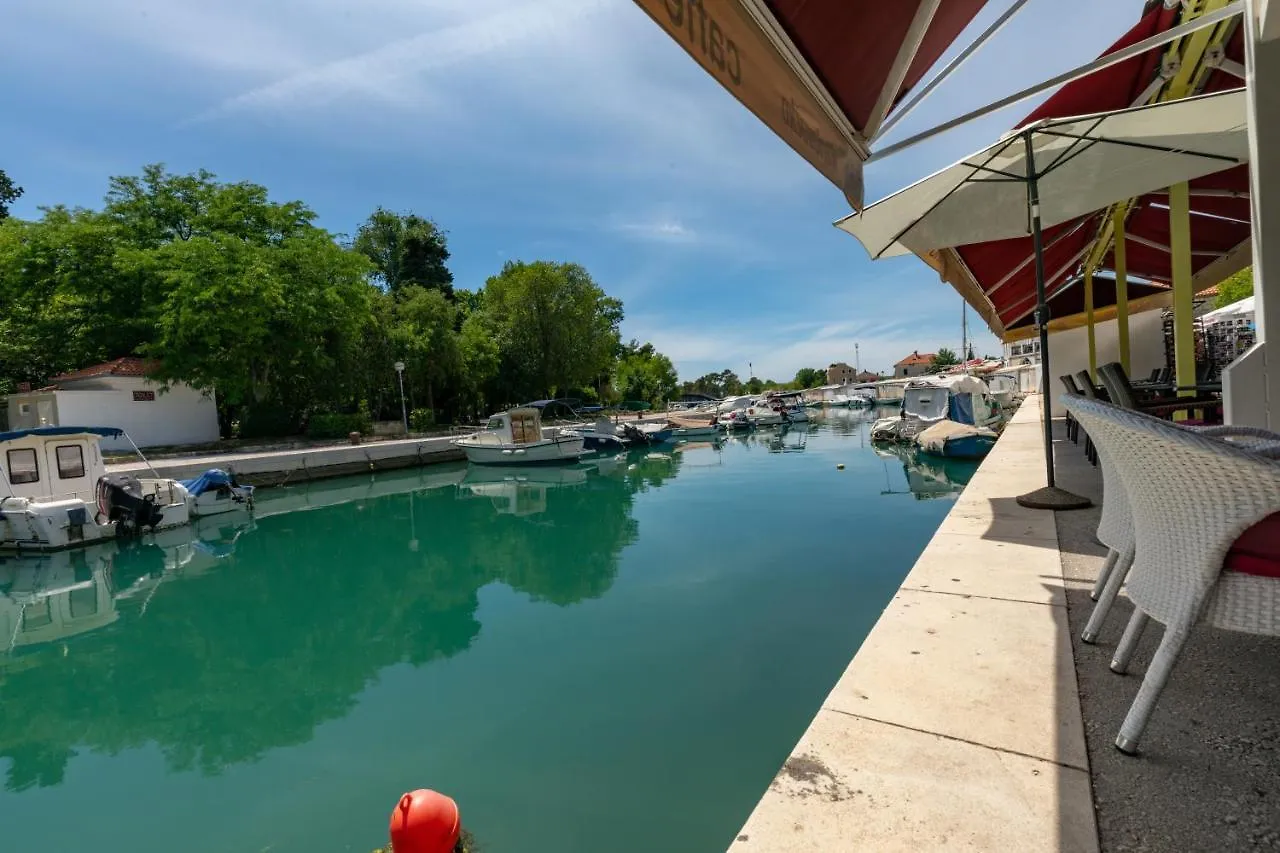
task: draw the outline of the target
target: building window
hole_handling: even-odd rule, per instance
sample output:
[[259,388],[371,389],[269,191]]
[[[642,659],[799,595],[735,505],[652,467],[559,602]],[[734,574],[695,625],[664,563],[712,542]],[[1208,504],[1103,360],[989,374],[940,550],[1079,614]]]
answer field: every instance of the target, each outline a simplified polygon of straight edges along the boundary
[[7,451],[7,457],[9,481],[13,484],[22,484],[39,482],[39,473],[36,453],[35,449],[12,449]]
[[59,479],[76,479],[85,477],[85,469],[82,448],[78,445],[58,445],[56,449],[56,457]]
[[29,415],[31,412],[31,403],[19,403],[19,413],[22,415]]

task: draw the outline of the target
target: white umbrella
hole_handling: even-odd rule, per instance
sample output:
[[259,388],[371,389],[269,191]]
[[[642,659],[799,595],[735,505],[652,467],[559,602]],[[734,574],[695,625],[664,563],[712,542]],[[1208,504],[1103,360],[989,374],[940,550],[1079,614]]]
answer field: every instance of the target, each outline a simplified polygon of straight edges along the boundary
[[1037,292],[1036,322],[1039,328],[1048,488],[1017,499],[1024,505],[1058,509],[1089,505],[1087,500],[1055,488],[1049,395],[1050,381],[1042,229],[1106,208],[1114,203],[1248,162],[1246,99],[1244,88],[1181,100],[1069,118],[1044,120],[1020,129],[954,165],[837,222],[836,226],[856,236],[874,259],[1031,235],[1034,243]]
[[1254,296],[1251,296],[1205,314],[1201,319],[1202,323],[1206,325],[1255,314]]

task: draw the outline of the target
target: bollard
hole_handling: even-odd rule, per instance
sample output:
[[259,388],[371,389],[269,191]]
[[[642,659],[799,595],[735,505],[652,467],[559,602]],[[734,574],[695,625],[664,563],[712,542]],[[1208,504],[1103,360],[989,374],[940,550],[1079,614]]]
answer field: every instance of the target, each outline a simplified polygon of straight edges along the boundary
[[349,433],[348,437],[350,444],[355,445],[359,445],[361,442],[361,433],[354,431]]
[[390,839],[395,853],[451,853],[456,845],[461,831],[459,810],[454,800],[440,793],[426,789],[419,789],[403,795],[390,817]]

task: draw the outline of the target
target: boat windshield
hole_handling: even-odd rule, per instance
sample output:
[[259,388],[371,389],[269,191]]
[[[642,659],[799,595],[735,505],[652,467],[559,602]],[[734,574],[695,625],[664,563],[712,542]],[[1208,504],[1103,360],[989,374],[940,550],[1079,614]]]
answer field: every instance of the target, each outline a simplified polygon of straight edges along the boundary
[[500,417],[492,417],[484,429],[491,431],[503,429],[503,419]]

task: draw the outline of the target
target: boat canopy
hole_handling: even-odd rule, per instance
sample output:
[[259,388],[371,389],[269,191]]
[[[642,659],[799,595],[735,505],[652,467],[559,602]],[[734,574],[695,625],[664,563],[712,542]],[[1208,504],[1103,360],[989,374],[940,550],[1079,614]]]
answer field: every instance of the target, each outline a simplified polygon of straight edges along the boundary
[[89,426],[43,426],[0,433],[0,441],[10,441],[32,436],[57,436],[89,434],[107,438],[113,438],[123,436],[124,432],[121,428]]
[[989,389],[983,380],[974,376],[961,374],[959,375],[938,375],[914,381],[910,387],[917,387],[917,385],[931,385],[948,389],[953,394],[965,393],[979,395],[988,393]]

